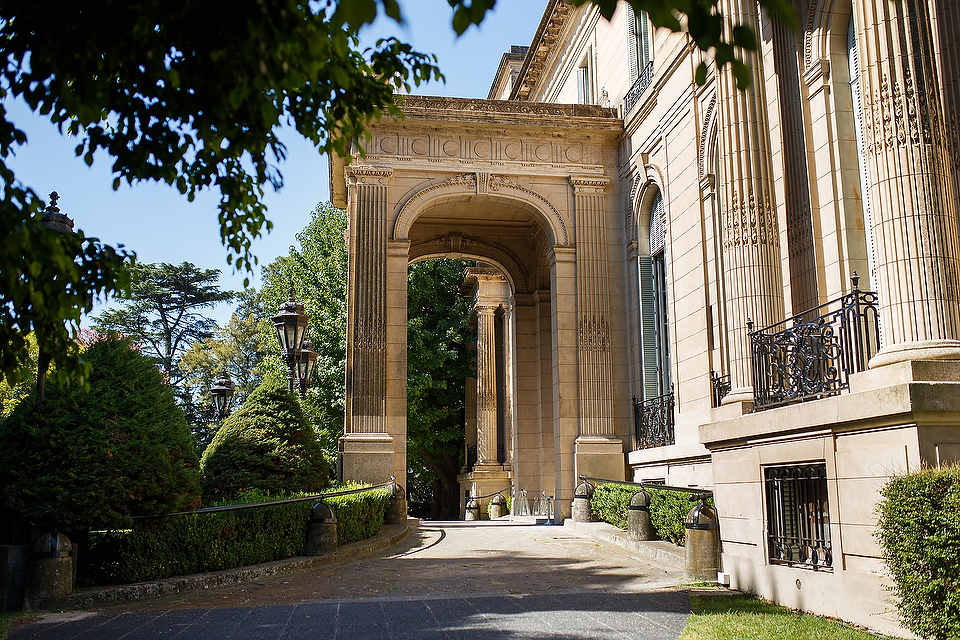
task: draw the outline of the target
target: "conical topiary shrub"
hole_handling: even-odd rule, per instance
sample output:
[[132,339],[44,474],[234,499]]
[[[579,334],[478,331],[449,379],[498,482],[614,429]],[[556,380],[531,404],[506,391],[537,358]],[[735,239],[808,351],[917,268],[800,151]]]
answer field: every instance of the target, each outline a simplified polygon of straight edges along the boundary
[[119,528],[130,527],[129,516],[159,514],[196,507],[199,503],[199,474],[195,443],[182,411],[175,404],[173,391],[151,360],[132,347],[130,339],[109,336],[91,345],[82,356],[93,365],[88,387],[48,383],[43,403],[37,409],[35,391],[0,426],[0,486],[4,487],[1,499],[12,512],[35,522],[49,522],[75,535],[94,527]]
[[298,402],[288,391],[286,380],[268,377],[246,400],[242,408],[226,419],[205,451],[201,461],[202,483],[201,488],[205,503],[234,498],[243,490],[256,489],[272,494],[286,494],[304,491],[317,491],[329,485],[329,468],[315,433],[306,420]]

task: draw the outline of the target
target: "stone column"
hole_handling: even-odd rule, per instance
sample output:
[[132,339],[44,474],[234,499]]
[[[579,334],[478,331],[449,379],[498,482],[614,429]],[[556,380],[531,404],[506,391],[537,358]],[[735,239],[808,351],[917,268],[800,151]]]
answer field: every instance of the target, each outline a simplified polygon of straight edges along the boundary
[[[751,85],[745,89],[739,89],[729,64],[718,75],[721,160],[720,179],[723,265],[725,270],[727,318],[729,322],[729,356],[732,389],[724,399],[724,404],[753,400],[750,341],[747,331],[747,320],[752,320],[756,329],[784,320],[783,286],[777,217],[774,205],[773,173],[763,74],[758,52],[743,52],[744,60],[751,74]],[[756,3],[750,0],[725,0],[724,13],[732,22],[750,26],[759,34]]]
[[860,80],[862,86],[867,170],[877,256],[877,275],[883,346],[869,366],[875,367],[913,359],[960,359],[960,270],[957,221],[938,75],[936,67],[929,4],[924,0],[869,0],[854,3],[861,55]]
[[960,218],[960,0],[936,0],[935,5],[939,46],[937,50],[940,62],[939,71],[943,92],[943,109],[953,180],[955,211]]
[[497,399],[496,380],[495,315],[496,307],[490,306],[477,306],[477,392],[477,438],[478,466],[494,464],[498,464],[497,455]]
[[609,178],[569,178],[573,190],[576,231],[576,260],[578,389],[580,427],[576,444],[577,474],[620,480],[624,479],[625,467],[622,442],[616,435],[613,400],[613,373],[611,347],[609,284],[607,257],[605,202],[604,192],[609,184]]
[[[573,494],[577,481],[576,454],[576,443],[579,432],[578,372],[577,355],[576,268],[576,251],[573,247],[556,245],[547,253],[551,272],[551,343],[552,350],[554,486],[556,513],[562,517],[569,517],[572,507]],[[551,485],[546,483],[545,490],[549,493]]]
[[393,438],[388,434],[386,420],[387,356],[387,250],[388,182],[393,170],[370,167],[356,167],[351,170],[348,199],[349,216],[348,245],[347,344],[345,434],[340,443],[342,480],[384,483],[394,474]]

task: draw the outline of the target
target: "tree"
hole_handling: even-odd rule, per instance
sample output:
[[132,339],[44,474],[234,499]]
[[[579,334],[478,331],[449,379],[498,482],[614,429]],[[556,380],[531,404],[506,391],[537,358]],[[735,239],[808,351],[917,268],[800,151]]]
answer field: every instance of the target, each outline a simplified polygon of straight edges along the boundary
[[[76,151],[90,165],[98,151],[112,159],[115,190],[123,182],[160,181],[174,186],[191,201],[203,189],[218,189],[221,239],[238,268],[251,270],[257,259],[250,253],[253,240],[272,227],[261,199],[266,185],[279,190],[284,180],[273,162],[283,160],[286,152],[276,133],[287,122],[321,151],[347,155],[372,118],[401,114],[393,92],[441,76],[434,59],[391,37],[361,52],[357,32],[382,12],[400,23],[402,18],[398,0],[367,0],[267,3],[251,0],[208,3],[101,0],[94,2],[11,0],[0,5],[0,39],[6,62],[0,74],[0,98],[19,98],[77,141]],[[0,240],[5,248],[0,265],[0,377],[16,377],[29,356],[24,336],[35,330],[41,351],[52,356],[60,376],[82,378],[88,371],[69,337],[77,331],[80,315],[91,310],[94,296],[124,292],[129,284],[122,263],[132,255],[78,234],[60,234],[40,224],[42,203],[32,189],[19,183],[6,161],[26,139],[0,103]],[[693,42],[720,66],[731,63],[741,85],[746,81],[746,68],[738,61],[742,50],[756,49],[756,37],[748,27],[725,24],[717,0],[624,0],[649,14],[654,25],[688,32]],[[458,34],[481,21],[496,0],[448,0]],[[797,21],[787,0],[759,0],[762,8],[792,24]],[[611,17],[618,0],[572,0],[597,4],[605,17]],[[697,71],[698,81],[706,81],[705,63]]]
[[314,432],[307,422],[298,402],[288,391],[286,378],[274,375],[268,377],[247,399],[243,406],[225,421],[204,453],[201,462],[203,497],[208,504],[217,500],[234,498],[244,489],[257,489],[274,495],[318,491],[329,485],[329,468]]
[[131,515],[153,515],[195,507],[199,502],[198,460],[192,438],[181,411],[174,402],[173,391],[152,362],[131,346],[131,340],[113,335],[91,345],[83,355],[93,366],[89,381],[89,392],[77,385],[49,385],[42,407],[35,408],[35,392],[0,424],[0,485],[4,486],[3,505],[33,522],[51,522],[67,532],[83,532],[95,526],[111,528],[129,527]]
[[262,364],[265,352],[259,343],[261,336],[261,324],[267,315],[260,305],[260,295],[251,288],[240,294],[241,303],[225,327],[218,330],[215,335],[194,343],[181,356],[180,369],[184,377],[181,384],[183,391],[182,399],[188,419],[201,451],[206,447],[213,435],[216,413],[209,390],[224,370],[234,383],[233,407],[241,406],[248,395],[262,382],[263,376]]
[[[345,399],[346,323],[347,253],[344,238],[347,223],[346,212],[326,203],[320,203],[311,214],[311,220],[297,236],[299,247],[291,245],[289,255],[280,257],[264,269],[261,302],[267,316],[272,315],[287,297],[290,288],[294,287],[297,298],[304,304],[306,313],[311,319],[307,335],[319,355],[313,372],[311,384],[303,409],[317,432],[326,455],[331,461],[336,458],[339,437],[343,434]],[[261,324],[261,344],[269,349],[263,368],[285,373],[273,327],[268,320]]]
[[472,353],[466,346],[477,339],[475,331],[470,328],[470,310],[468,302],[459,292],[465,268],[473,263],[462,260],[439,259],[416,263],[408,269],[407,444],[409,467],[427,469],[435,479],[434,500],[439,519],[457,519],[459,512],[459,484],[457,477],[461,467],[464,444],[464,402],[465,378],[474,376],[471,365]]
[[170,380],[177,384],[183,379],[179,369],[179,355],[194,342],[211,337],[216,328],[216,322],[197,312],[221,302],[233,300],[234,292],[221,291],[217,285],[221,271],[214,269],[199,269],[191,263],[185,262],[180,265],[135,263],[131,266],[133,283],[127,301],[118,309],[108,309],[95,318],[94,329],[98,331],[112,331],[132,337],[144,350],[146,354],[155,358]]

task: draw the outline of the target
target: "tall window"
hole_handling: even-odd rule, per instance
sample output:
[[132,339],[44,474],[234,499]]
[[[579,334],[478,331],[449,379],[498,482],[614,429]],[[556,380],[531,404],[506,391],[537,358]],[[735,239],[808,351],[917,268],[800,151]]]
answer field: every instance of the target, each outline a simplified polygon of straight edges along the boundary
[[658,192],[652,203],[650,217],[649,256],[640,256],[639,263],[641,302],[644,387],[644,398],[656,397],[670,392],[669,323],[665,246],[664,204],[662,197]]
[[588,47],[586,55],[577,70],[576,81],[577,79],[578,104],[594,104],[593,79],[591,59],[592,59],[592,47]]
[[628,51],[628,57],[630,68],[631,83],[635,82],[644,69],[651,61],[651,52],[650,29],[648,15],[644,10],[637,14],[629,3],[627,7]]

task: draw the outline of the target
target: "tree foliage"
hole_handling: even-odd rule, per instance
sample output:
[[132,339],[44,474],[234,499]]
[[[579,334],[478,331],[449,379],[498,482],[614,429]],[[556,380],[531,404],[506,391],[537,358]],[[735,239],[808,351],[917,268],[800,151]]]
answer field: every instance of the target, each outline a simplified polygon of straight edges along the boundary
[[174,402],[173,392],[153,363],[131,346],[130,340],[113,336],[91,345],[83,355],[92,365],[88,392],[78,385],[49,385],[41,408],[35,409],[35,394],[20,404],[9,418],[0,423],[0,483],[4,488],[4,506],[36,522],[52,522],[66,531],[83,531],[95,526],[121,528],[130,526],[129,516],[157,514],[194,507],[199,501],[199,475],[194,443],[182,414]]
[[203,454],[201,462],[203,496],[206,503],[237,497],[244,490],[254,489],[275,495],[319,490],[329,485],[329,468],[313,430],[308,424],[296,399],[288,392],[286,380],[276,376],[269,376],[247,399],[243,406],[226,419]]
[[[307,334],[319,355],[312,376],[312,380],[303,409],[318,435],[328,460],[336,459],[338,438],[343,434],[345,399],[347,252],[344,237],[347,222],[346,212],[326,203],[319,203],[312,213],[310,221],[296,237],[299,246],[291,246],[288,255],[280,257],[264,269],[260,303],[267,319],[275,313],[280,304],[286,300],[291,286],[311,319]],[[286,373],[286,366],[281,362],[279,347],[272,324],[268,319],[261,323],[260,343],[268,352],[263,368]]]
[[[205,188],[219,192],[220,235],[231,262],[248,271],[256,262],[251,243],[271,227],[262,198],[265,188],[281,189],[284,180],[276,164],[287,156],[277,131],[288,124],[320,151],[349,155],[353,141],[364,135],[366,125],[383,114],[400,115],[394,92],[442,76],[435,59],[390,36],[361,52],[357,32],[381,13],[401,23],[402,17],[398,0],[319,0],[315,2],[243,0],[171,4],[149,0],[73,2],[62,0],[10,0],[0,5],[0,40],[6,63],[0,73],[0,99],[18,98],[77,142],[76,153],[90,165],[99,152],[111,160],[115,190],[124,182],[156,181],[174,186],[191,201]],[[30,357],[24,336],[34,330],[42,352],[53,357],[59,379],[81,379],[89,372],[73,342],[81,314],[91,311],[94,297],[125,292],[130,282],[122,263],[133,255],[80,234],[60,234],[40,224],[42,203],[30,186],[19,183],[7,160],[27,139],[0,103],[0,238],[6,250],[0,263],[0,373],[14,382]],[[743,51],[756,49],[756,36],[748,26],[725,24],[718,0],[623,0],[648,13],[655,25],[689,33],[692,42],[720,66],[731,63],[741,87],[748,81],[746,68],[740,61]],[[457,34],[480,22],[496,0],[447,0]],[[797,20],[787,0],[760,0],[760,7],[793,25]],[[592,1],[608,19],[619,0],[573,0],[576,5]],[[708,66],[703,62],[696,74],[703,84]]]
[[98,331],[112,331],[132,337],[143,349],[145,354],[155,358],[169,378],[176,383],[180,383],[179,355],[194,342],[212,337],[217,323],[198,312],[233,298],[234,292],[220,290],[217,284],[221,271],[214,269],[199,269],[193,263],[185,262],[179,265],[163,264],[131,264],[133,285],[121,308],[105,310],[95,319],[94,329]]
[[472,369],[472,351],[467,348],[468,344],[476,341],[476,332],[470,328],[470,304],[459,292],[465,268],[472,262],[461,260],[439,259],[415,263],[408,270],[407,434],[408,466],[427,468],[438,481],[438,518],[455,519],[459,511],[459,484],[456,478],[461,466],[464,443],[464,420],[465,378],[476,376]]

